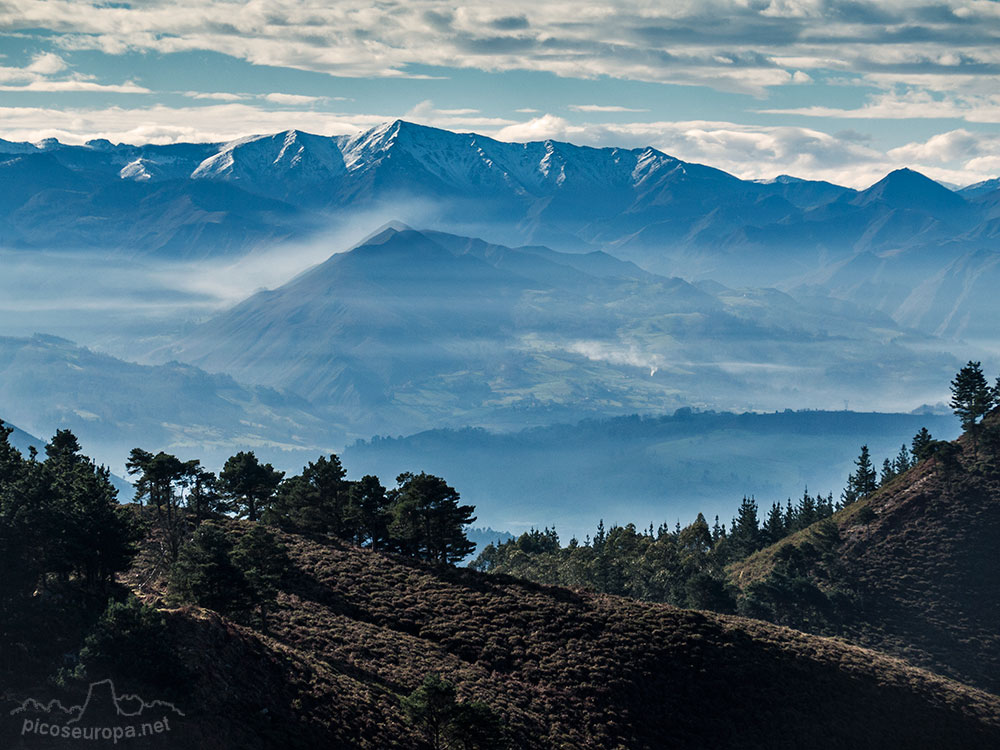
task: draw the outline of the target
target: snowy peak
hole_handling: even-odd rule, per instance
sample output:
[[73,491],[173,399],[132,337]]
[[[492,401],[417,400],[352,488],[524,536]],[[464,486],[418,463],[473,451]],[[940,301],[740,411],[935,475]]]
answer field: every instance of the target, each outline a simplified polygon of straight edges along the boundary
[[318,183],[337,178],[346,171],[342,154],[334,139],[293,130],[277,134],[247,137],[226,144],[219,152],[200,163],[191,175],[192,179],[222,180],[247,183],[270,194],[313,188]]

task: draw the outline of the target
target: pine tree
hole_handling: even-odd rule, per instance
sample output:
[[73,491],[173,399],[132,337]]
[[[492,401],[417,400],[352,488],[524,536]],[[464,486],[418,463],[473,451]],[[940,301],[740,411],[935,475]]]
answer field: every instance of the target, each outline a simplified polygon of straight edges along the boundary
[[893,463],[893,469],[896,474],[899,475],[904,473],[910,469],[912,465],[910,453],[905,444],[902,444],[898,453]]
[[360,545],[366,544],[373,549],[380,549],[389,538],[389,515],[386,491],[376,476],[367,475],[351,485],[348,496],[351,521],[351,526],[355,532],[356,542]]
[[352,484],[346,480],[346,472],[338,456],[331,454],[329,458],[321,457],[315,462],[309,462],[300,475],[289,478],[281,484],[274,502],[266,515],[267,520],[289,530],[321,533],[329,533],[342,538],[350,538],[354,536],[349,509],[349,495]]
[[251,521],[256,521],[270,506],[277,488],[285,473],[273,469],[271,464],[261,464],[253,452],[240,452],[228,459],[219,475],[218,484],[220,490],[226,498],[230,500],[238,517],[244,517]]
[[420,731],[426,741],[433,750],[444,750],[446,730],[454,715],[456,704],[456,691],[454,685],[435,674],[427,675],[422,684],[401,700],[401,707],[404,715],[409,722]]
[[855,460],[856,471],[849,476],[847,484],[842,496],[844,505],[848,505],[873,493],[877,488],[877,474],[870,457],[868,446],[863,445],[858,459]]
[[90,459],[82,454],[76,437],[69,430],[59,430],[46,448],[47,457],[42,466],[51,503],[48,508],[55,513],[49,518],[62,527],[58,532],[61,559],[58,563],[62,573],[74,573],[91,593],[104,593],[118,571],[126,569],[135,553],[133,544],[137,536],[132,516],[117,503],[117,492],[110,480],[110,471],[105,467],[99,467]]
[[951,384],[952,398],[950,404],[954,412],[960,419],[963,429],[974,432],[979,419],[992,408],[996,396],[995,392],[988,384],[981,368],[981,362],[970,361],[956,375]]
[[786,535],[785,519],[780,503],[773,503],[763,526],[763,534],[767,543],[772,544],[780,540]]
[[186,529],[185,519],[181,516],[180,507],[183,501],[183,490],[195,481],[200,469],[198,460],[183,462],[173,455],[160,452],[155,455],[135,447],[130,453],[126,467],[130,475],[140,475],[136,484],[136,497],[140,504],[145,497],[155,510],[156,525],[162,533],[166,558],[171,563],[177,559],[178,551]]
[[796,524],[799,529],[805,528],[813,524],[818,519],[817,506],[817,502],[808,494],[808,488],[805,488],[802,498],[799,501],[796,511]]
[[439,477],[423,473],[418,475],[403,473],[397,479],[397,487],[391,492],[390,503],[391,522],[388,530],[393,542],[402,552],[440,563],[453,563],[462,559],[476,548],[465,536],[465,527],[475,521],[474,506],[459,504],[460,494]]
[[713,547],[725,535],[724,527],[720,525],[719,516],[716,514],[711,536],[712,536]]
[[233,548],[230,557],[234,566],[242,575],[246,583],[245,589],[250,604],[256,607],[262,628],[266,629],[267,623],[266,618],[268,610],[275,601],[280,581],[291,568],[286,549],[277,539],[273,533],[260,524],[254,524],[252,528],[240,538]]
[[169,582],[172,597],[179,601],[197,604],[224,613],[231,613],[242,610],[246,603],[248,595],[245,578],[232,562],[233,541],[222,527],[212,522],[203,522],[195,531],[191,539],[182,546],[177,560],[171,568]]
[[931,434],[926,427],[922,427],[912,440],[912,453],[914,462],[918,462],[928,457],[933,439]]
[[889,482],[897,475],[893,463],[887,457],[883,463],[880,476],[879,483],[881,485],[887,484]]
[[729,539],[735,555],[739,558],[745,557],[760,548],[761,544],[759,528],[758,507],[755,500],[751,498],[743,497],[737,516],[732,523],[732,529]]

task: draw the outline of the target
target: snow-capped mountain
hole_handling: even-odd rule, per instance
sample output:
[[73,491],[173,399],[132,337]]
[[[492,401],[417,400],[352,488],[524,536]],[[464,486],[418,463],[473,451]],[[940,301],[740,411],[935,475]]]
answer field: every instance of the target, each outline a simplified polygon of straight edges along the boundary
[[[85,248],[168,257],[198,257],[236,254],[289,239],[301,239],[357,215],[396,216],[418,224],[514,244],[541,244],[567,251],[605,250],[657,273],[743,285],[773,286],[820,285],[836,293],[894,314],[915,289],[957,262],[965,269],[994,251],[1000,232],[1000,190],[993,180],[955,192],[912,170],[897,170],[864,191],[784,175],[769,181],[745,181],[711,167],[684,162],[652,148],[594,148],[553,141],[510,143],[471,133],[456,133],[397,120],[352,136],[321,136],[295,131],[241,138],[225,144],[117,145],[97,140],[81,146],[0,142],[0,247]],[[886,281],[873,284],[867,273],[876,266]],[[951,311],[949,320],[977,320]]]

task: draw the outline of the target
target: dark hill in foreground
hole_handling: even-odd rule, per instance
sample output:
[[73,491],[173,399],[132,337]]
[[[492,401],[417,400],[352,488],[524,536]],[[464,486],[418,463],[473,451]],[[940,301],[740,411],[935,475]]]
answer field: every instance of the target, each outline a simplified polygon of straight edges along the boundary
[[[174,723],[172,748],[422,748],[421,741],[402,717],[398,701],[432,672],[456,683],[460,699],[486,701],[503,719],[515,748],[988,748],[1000,744],[1000,699],[864,649],[756,621],[540,586],[509,578],[406,561],[339,543],[284,535],[295,570],[285,582],[266,634],[235,624],[210,611],[194,608],[167,611],[171,650],[180,656],[187,676],[182,687],[165,694],[155,685],[128,685],[142,695],[171,696],[185,716]],[[155,602],[157,587],[141,564],[128,581]],[[38,694],[38,685],[23,685],[21,694]]]
[[[841,540],[833,551],[835,561],[815,564],[809,574],[821,589],[830,587],[830,570],[836,570],[836,584],[851,591],[857,607],[846,614],[839,630],[845,637],[988,690],[1000,693],[1000,579],[997,575],[1000,545],[1000,413],[994,411],[987,419],[975,441],[968,433],[954,443],[940,445],[937,454],[865,498],[834,515]],[[816,528],[808,529],[754,555],[733,568],[732,579],[745,590],[770,576],[788,546],[806,549],[815,541]],[[811,624],[789,611],[780,621],[809,630]]]

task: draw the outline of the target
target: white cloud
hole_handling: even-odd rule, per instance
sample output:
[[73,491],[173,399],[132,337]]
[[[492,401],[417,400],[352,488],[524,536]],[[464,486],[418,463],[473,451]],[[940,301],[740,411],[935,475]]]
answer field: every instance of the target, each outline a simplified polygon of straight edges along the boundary
[[300,111],[276,110],[240,103],[220,104],[185,107],[169,107],[161,105],[145,108],[112,107],[103,109],[23,107],[0,107],[1,138],[18,141],[34,141],[52,136],[66,143],[83,143],[92,138],[106,138],[113,142],[140,143],[207,142],[228,141],[252,133],[280,132],[292,128],[325,135],[354,133],[392,118],[383,115],[343,114],[304,110]]
[[627,113],[648,112],[648,109],[638,109],[615,105],[608,105],[586,104],[584,105],[569,105],[569,109],[576,112],[593,113]]
[[304,95],[290,94],[275,92],[263,95],[262,98],[267,101],[278,104],[295,106],[300,105],[313,104],[324,101],[324,97]]
[[56,74],[66,69],[67,65],[61,57],[53,53],[43,53],[34,57],[31,64],[27,68],[28,71],[45,76]]
[[996,3],[979,0],[938,0],[931,6],[906,0],[769,0],[664,0],[618,0],[614,3],[508,0],[504,3],[470,0],[457,8],[443,0],[389,0],[375,4],[362,0],[307,4],[290,0],[256,0],[241,4],[236,12],[232,3],[197,0],[148,0],[128,5],[65,0],[7,0],[0,8],[0,27],[11,30],[49,29],[64,49],[99,49],[113,55],[129,50],[172,52],[211,50],[255,63],[360,77],[413,75],[406,67],[415,64],[497,71],[527,69],[580,78],[608,77],[702,85],[760,95],[767,87],[809,83],[815,70],[843,70],[857,73],[971,75],[986,81],[997,74]]
[[497,128],[511,124],[515,121],[506,119],[482,116],[479,110],[470,108],[454,109],[437,109],[432,100],[423,100],[404,114],[403,119],[420,124],[449,129],[476,129],[480,131],[490,132]]
[[923,144],[912,144],[885,152],[869,146],[855,132],[833,135],[811,128],[783,126],[752,126],[728,122],[694,121],[594,124],[576,124],[551,113],[496,130],[496,138],[509,141],[566,140],[576,143],[597,146],[643,147],[651,145],[682,160],[710,165],[745,179],[772,178],[781,174],[824,180],[857,188],[867,187],[895,168],[910,167],[937,179],[957,184],[968,184],[994,176],[996,170],[988,155],[1000,152],[1000,137],[971,134],[942,134]]
[[231,102],[245,100],[251,97],[247,94],[243,94],[227,92],[199,92],[189,91],[182,94],[187,97],[198,100],[210,100]]
[[888,151],[890,157],[898,160],[925,163],[946,163],[958,161],[967,161],[973,158],[1000,154],[1000,134],[976,133],[963,129],[959,129],[935,135],[923,142],[912,142]]
[[970,122],[994,123],[1000,120],[1000,94],[976,95],[935,94],[927,90],[912,88],[903,92],[893,91],[872,96],[862,107],[848,109],[819,106],[759,110],[765,114],[795,115],[824,118],[863,119],[961,119]]
[[75,80],[38,80],[22,85],[0,85],[0,90],[30,92],[94,92],[132,94],[146,94],[151,93],[149,89],[138,85],[133,82],[127,82],[123,84],[102,84],[91,81]]

